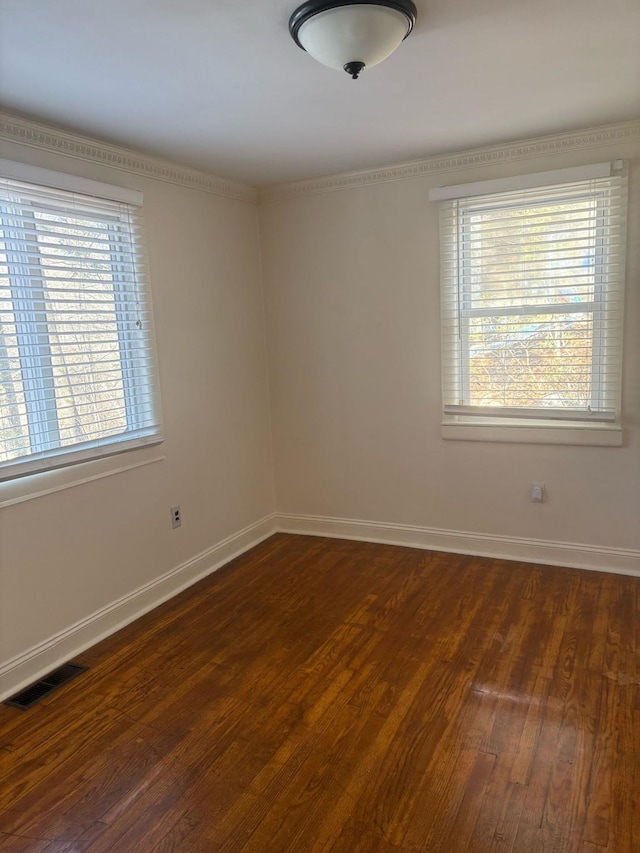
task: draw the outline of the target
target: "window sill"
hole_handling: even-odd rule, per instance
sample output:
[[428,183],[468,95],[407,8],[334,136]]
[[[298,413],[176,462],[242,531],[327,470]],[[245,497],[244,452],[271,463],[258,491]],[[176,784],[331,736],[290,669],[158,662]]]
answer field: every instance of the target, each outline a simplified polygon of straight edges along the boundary
[[157,443],[123,453],[23,477],[0,483],[0,509],[16,504],[41,497],[99,479],[161,461],[165,459]]
[[478,441],[516,443],[619,447],[623,442],[623,432],[621,426],[610,424],[589,424],[565,423],[538,421],[534,423],[530,421],[525,422],[488,420],[474,421],[459,419],[445,419],[441,425],[441,437],[448,440]]

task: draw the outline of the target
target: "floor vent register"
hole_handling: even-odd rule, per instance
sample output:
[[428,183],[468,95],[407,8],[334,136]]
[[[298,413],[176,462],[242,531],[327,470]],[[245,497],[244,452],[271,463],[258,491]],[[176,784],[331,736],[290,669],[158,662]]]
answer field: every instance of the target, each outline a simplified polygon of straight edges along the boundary
[[24,710],[29,709],[46,696],[85,671],[87,667],[72,663],[66,663],[27,687],[5,701],[6,705]]

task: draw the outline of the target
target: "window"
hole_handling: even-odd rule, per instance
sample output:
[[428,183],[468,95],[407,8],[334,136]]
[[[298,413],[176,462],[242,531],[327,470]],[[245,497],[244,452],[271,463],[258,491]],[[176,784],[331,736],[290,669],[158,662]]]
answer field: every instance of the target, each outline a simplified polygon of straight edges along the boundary
[[140,194],[52,172],[0,161],[0,214],[0,480],[4,480],[116,453],[160,440],[158,388],[154,363],[151,308],[144,267],[141,240]]
[[[576,428],[620,431],[619,418],[626,183],[620,171],[613,171],[609,163],[436,190],[430,197],[441,199],[441,244],[444,425],[467,426],[466,437],[508,438],[506,430],[474,435],[473,426],[534,427]],[[445,437],[464,437],[454,430]]]

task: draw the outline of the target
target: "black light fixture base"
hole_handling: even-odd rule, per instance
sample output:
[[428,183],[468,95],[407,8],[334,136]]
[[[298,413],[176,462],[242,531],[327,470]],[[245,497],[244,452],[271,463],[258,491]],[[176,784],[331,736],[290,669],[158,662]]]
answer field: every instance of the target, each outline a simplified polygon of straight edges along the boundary
[[358,61],[352,61],[347,63],[343,66],[344,70],[354,79],[358,79],[360,73],[365,67],[365,63]]

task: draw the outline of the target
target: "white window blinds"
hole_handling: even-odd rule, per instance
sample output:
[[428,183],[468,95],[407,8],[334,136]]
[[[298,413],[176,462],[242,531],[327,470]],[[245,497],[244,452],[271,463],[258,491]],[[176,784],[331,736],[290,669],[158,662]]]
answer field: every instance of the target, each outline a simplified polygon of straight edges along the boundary
[[[91,191],[105,192],[104,186],[34,169],[29,174],[48,179],[52,187],[10,177],[0,177],[0,479],[6,479],[115,453],[160,440],[160,403],[154,352],[152,317],[141,235],[141,208],[121,198],[139,199],[136,194],[113,187],[114,198],[97,197]],[[75,191],[57,188],[71,181]]]
[[609,164],[589,167],[594,177],[573,179],[585,169],[530,176],[529,186],[495,192],[504,181],[487,182],[486,194],[482,184],[471,185],[475,194],[464,198],[464,187],[442,188],[434,196],[457,195],[442,202],[441,229],[443,396],[445,415],[462,417],[554,419],[580,421],[616,421],[619,411],[626,205],[626,181],[620,172],[609,175]]

